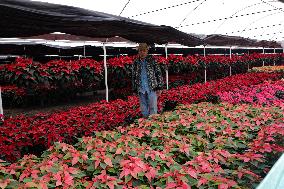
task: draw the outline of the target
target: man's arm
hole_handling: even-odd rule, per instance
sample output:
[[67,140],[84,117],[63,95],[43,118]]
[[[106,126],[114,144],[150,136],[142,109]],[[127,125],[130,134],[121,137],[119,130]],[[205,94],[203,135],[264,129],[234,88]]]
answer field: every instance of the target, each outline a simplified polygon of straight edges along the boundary
[[160,65],[154,61],[155,71],[156,77],[158,84],[158,90],[159,90],[163,89],[164,83],[161,69]]
[[136,91],[135,90],[135,62],[134,62],[131,67],[131,72],[132,86],[132,90],[135,94]]

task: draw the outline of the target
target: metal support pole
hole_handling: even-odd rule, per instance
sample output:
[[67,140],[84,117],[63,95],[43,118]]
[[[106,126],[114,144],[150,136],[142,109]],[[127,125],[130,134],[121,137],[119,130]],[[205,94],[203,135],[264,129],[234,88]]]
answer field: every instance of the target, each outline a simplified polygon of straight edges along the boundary
[[[248,72],[250,68],[249,65],[249,61],[248,64],[248,70],[247,70]],[[248,50],[248,56],[249,54],[249,48]]]
[[[261,66],[265,66],[264,59],[263,61],[263,65]],[[264,47],[263,48],[263,54],[265,54]]]
[[106,56],[106,47],[104,42],[103,44],[104,58],[104,62],[105,76],[105,80],[106,94],[106,101],[108,102],[109,101],[108,94],[108,85],[107,74],[108,72],[107,71]]
[[59,59],[61,60],[61,55],[60,57],[61,52],[60,54],[60,47],[58,50]]
[[[232,59],[232,47],[230,47],[230,59]],[[229,68],[229,72],[230,76],[232,75],[231,66],[230,64]]]
[[[206,84],[207,80],[207,73],[206,66],[205,64],[204,77],[204,81]],[[205,58],[206,55],[206,48],[204,45],[204,53],[203,54]]]
[[86,52],[85,41],[84,43],[84,47],[83,45],[84,49],[84,53],[83,51],[84,58],[86,58]]
[[[169,87],[169,83],[168,78],[169,80],[168,75],[168,67],[166,67],[166,87],[168,91]],[[165,48],[166,59],[168,59],[168,54],[167,47],[168,43],[167,45],[166,43]]]
[[[274,67],[276,63],[275,58],[274,57],[273,62]],[[274,47],[274,54],[276,54],[276,49]]]
[[24,44],[24,58],[26,58],[26,46]]
[[1,89],[1,85],[0,87],[0,119],[4,120],[4,117],[2,116],[4,116],[2,102],[2,98]]
[[205,79],[204,80],[205,84],[207,81],[207,72],[206,67],[205,65],[204,75]]

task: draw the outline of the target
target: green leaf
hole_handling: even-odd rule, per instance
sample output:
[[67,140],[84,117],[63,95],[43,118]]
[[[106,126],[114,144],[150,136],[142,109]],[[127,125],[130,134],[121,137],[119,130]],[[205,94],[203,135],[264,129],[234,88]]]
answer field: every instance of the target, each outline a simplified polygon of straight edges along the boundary
[[24,184],[25,183],[30,182],[32,182],[32,178],[27,178],[23,179]]
[[99,187],[101,184],[98,182],[96,182],[92,185],[96,188],[100,188]]
[[125,183],[129,182],[132,178],[132,176],[131,175],[127,175],[126,177],[125,175]]
[[117,133],[114,135],[114,139],[115,141],[120,138],[121,138],[121,134]]
[[93,165],[91,165],[87,167],[87,171],[89,171],[93,172],[95,169]]
[[108,172],[113,173],[117,173],[116,169],[112,168],[111,168],[107,170]]
[[187,182],[190,186],[194,186],[197,185],[198,181],[195,179],[187,175],[186,174]]
[[70,159],[72,156],[70,152],[67,152],[65,156],[62,158],[65,160]]
[[137,152],[135,151],[130,151],[129,154],[134,157],[137,156]]
[[139,172],[138,175],[140,177],[142,177],[146,174],[143,172]]
[[158,163],[159,162],[153,161],[150,160],[149,163],[150,163],[152,167],[156,167]]
[[170,175],[168,178],[167,176],[168,182],[168,183],[172,182],[176,182],[175,181]]
[[122,189],[124,187],[121,185],[117,185],[116,184],[115,189]]
[[140,180],[134,180],[133,183],[133,187],[138,187],[139,185],[139,188],[143,188],[140,186],[144,183]]
[[86,176],[86,174],[82,172],[72,175],[77,178],[82,178]]
[[52,173],[57,173],[58,171],[58,169],[54,167],[51,167],[50,169]]
[[248,147],[244,144],[242,143],[236,143],[236,146],[239,148],[246,148]]
[[100,167],[104,169],[107,167],[107,164],[100,162]]

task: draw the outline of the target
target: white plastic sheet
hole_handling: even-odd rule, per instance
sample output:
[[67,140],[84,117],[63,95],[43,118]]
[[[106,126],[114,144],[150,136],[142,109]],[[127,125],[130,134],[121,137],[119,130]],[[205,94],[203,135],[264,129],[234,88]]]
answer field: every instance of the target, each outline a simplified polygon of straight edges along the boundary
[[283,40],[283,14],[284,4],[279,1],[257,0],[224,0],[220,1],[186,0],[165,0],[161,1],[145,0],[132,0],[127,4],[128,0],[103,0],[105,1],[97,0],[36,0],[41,1],[64,4],[80,7],[112,14],[119,15],[126,4],[127,5],[121,15],[122,16],[154,24],[176,27],[180,30],[188,33],[205,34],[221,34],[248,37],[259,39],[282,41]]
[[279,159],[274,165],[267,175],[257,188],[258,189],[284,189],[284,154],[282,154],[282,155]]

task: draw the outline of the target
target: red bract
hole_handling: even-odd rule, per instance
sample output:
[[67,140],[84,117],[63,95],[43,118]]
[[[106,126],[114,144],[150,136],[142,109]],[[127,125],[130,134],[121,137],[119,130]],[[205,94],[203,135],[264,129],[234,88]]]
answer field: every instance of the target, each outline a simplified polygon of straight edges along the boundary
[[155,61],[159,64],[163,64],[168,65],[169,63],[169,59],[166,58],[161,56],[154,56]]
[[198,83],[191,86],[184,86],[178,87],[174,89],[169,90],[165,93],[161,93],[159,104],[160,109],[163,107],[165,102],[169,101],[173,101],[179,104],[185,104],[192,103],[197,101],[206,100],[210,95],[214,95],[218,94],[243,86],[248,86],[260,83],[268,79],[276,80],[275,79],[279,78],[279,74],[259,73],[258,74],[250,73],[248,74],[239,74],[234,76],[221,79],[215,81],[211,81],[204,84]]
[[132,57],[126,56],[122,56],[113,58],[107,60],[107,64],[111,67],[117,67],[124,68],[126,65],[131,64],[132,64],[135,58],[135,56],[130,56]]
[[242,86],[233,90],[226,92],[219,92],[218,94],[222,101],[224,101],[235,104],[238,103],[247,103],[265,105],[269,105],[278,106],[283,108],[282,105],[284,102],[284,81],[280,80],[278,81],[268,81],[257,85],[249,86]]
[[[64,188],[78,187],[83,185],[87,188],[97,187],[112,188],[118,187],[123,188],[184,188],[197,187],[226,189],[227,188],[246,188],[258,183],[264,173],[271,165],[267,160],[284,146],[280,141],[284,135],[284,124],[283,111],[279,108],[244,104],[240,105],[200,103],[196,104],[179,106],[174,112],[167,112],[161,115],[154,115],[147,119],[140,119],[135,123],[127,127],[121,127],[113,131],[96,132],[94,137],[84,137],[74,146],[63,143],[55,143],[40,157],[26,156],[14,164],[6,164],[0,160],[0,167],[3,178],[1,184],[8,187],[12,186],[19,188],[40,186],[43,188],[52,185]],[[207,135],[205,128],[210,126],[216,128]],[[238,131],[242,131],[242,138],[234,137]],[[55,124],[60,124],[58,119]],[[260,120],[260,125],[255,124]],[[264,123],[264,115],[267,115]],[[229,130],[231,132],[223,132]]]
[[[98,85],[103,78],[102,76],[103,70],[103,62],[98,62],[91,59],[83,59],[75,61],[54,60],[44,64],[34,62],[30,59],[18,58],[14,64],[2,66],[0,68],[1,74],[5,75],[5,78],[9,78],[6,83],[15,84],[19,87],[23,87],[29,90],[31,94],[39,96],[39,99],[44,96],[46,97],[48,92],[60,93],[70,90],[75,94],[82,91],[91,89],[94,90],[100,88]],[[228,65],[233,66],[232,68],[233,74],[245,72],[248,63],[251,66],[259,66],[259,62],[264,60],[266,64],[271,64],[271,61],[279,61],[281,54],[255,54],[245,54],[241,56],[233,55],[231,59],[229,56],[221,56],[209,55],[204,57],[199,55],[180,56],[170,54],[167,59],[162,56],[154,56],[154,59],[160,64],[168,65],[170,81],[173,74],[187,74],[187,79],[180,80],[172,84],[174,86],[201,80],[204,70],[202,70],[206,65],[209,80],[223,77],[228,75]],[[106,60],[109,67],[110,82],[113,88],[118,89],[124,88],[129,85],[131,71],[130,66],[133,62],[136,56],[121,56]],[[17,96],[15,91],[14,99],[23,97],[21,96]],[[67,95],[70,93],[66,92],[61,95]],[[120,97],[124,97],[126,95],[120,95]]]
[[197,66],[197,65],[199,61],[197,56],[186,56],[184,60],[185,64],[189,64],[192,65]]
[[[108,103],[105,101],[98,102],[85,107],[76,107],[64,112],[49,114],[39,114],[31,117],[19,116],[12,118],[6,118],[3,124],[1,124],[0,137],[0,150],[3,156],[8,159],[19,158],[25,147],[41,146],[46,148],[53,144],[56,141],[60,141],[71,142],[75,140],[75,137],[90,136],[96,131],[113,129],[119,126],[126,125],[131,122],[140,115],[139,105],[139,101],[137,97],[129,97],[127,101],[120,100],[116,100]],[[177,103],[190,104],[196,101],[206,100],[209,95],[217,95],[218,92],[224,92],[244,85],[247,86],[259,83],[267,79],[274,79],[278,77],[278,74],[251,73],[247,74],[238,75],[214,81],[209,82],[205,84],[197,84],[190,86],[185,86],[163,92],[159,99],[159,107],[162,108],[166,101],[176,101]],[[212,127],[207,126],[203,128],[206,131],[207,135],[216,130]],[[229,128],[223,132],[231,133],[230,128]],[[187,148],[181,146],[181,149],[186,150]],[[239,135],[237,132],[235,135]],[[140,133],[142,138],[142,133]]]
[[168,54],[168,60],[169,62],[173,62],[174,64],[177,63],[183,63],[184,59],[184,57],[183,56],[170,54],[169,56]]
[[[20,58],[16,59],[15,63],[9,65],[1,66],[1,74],[5,75],[5,77],[10,79],[4,82],[8,83],[12,83],[18,86],[24,87],[31,91],[34,91],[34,93],[42,93],[45,91],[40,88],[49,88],[49,90],[58,88],[62,89],[62,85],[66,88],[74,88],[78,87],[76,84],[81,81],[91,77],[95,77],[99,78],[102,72],[102,65],[94,60],[88,59],[84,59],[77,61],[72,61],[54,60],[49,62],[45,64],[41,64],[37,62],[34,62],[30,59],[26,59]],[[89,81],[89,83],[94,83],[94,81]]]
[[16,93],[17,96],[23,96],[21,97],[25,96],[26,93],[24,89],[22,88],[20,88],[15,85],[10,85],[6,86],[1,86],[1,91],[3,96],[9,96],[11,95],[7,93]]
[[[117,126],[126,124],[140,114],[138,110],[139,104],[137,97],[130,97],[128,101],[117,100],[107,103],[104,101],[92,104],[87,107],[77,107],[65,112],[50,114],[40,114],[30,117],[18,116],[14,118],[6,118],[4,123],[1,125],[2,129],[0,130],[1,135],[0,137],[2,142],[0,145],[1,156],[2,155],[12,158],[16,158],[20,156],[20,151],[25,147],[37,145],[50,146],[55,141],[73,141],[75,136],[91,135],[94,131],[111,129],[117,127]],[[10,138],[13,134],[14,137]]]

